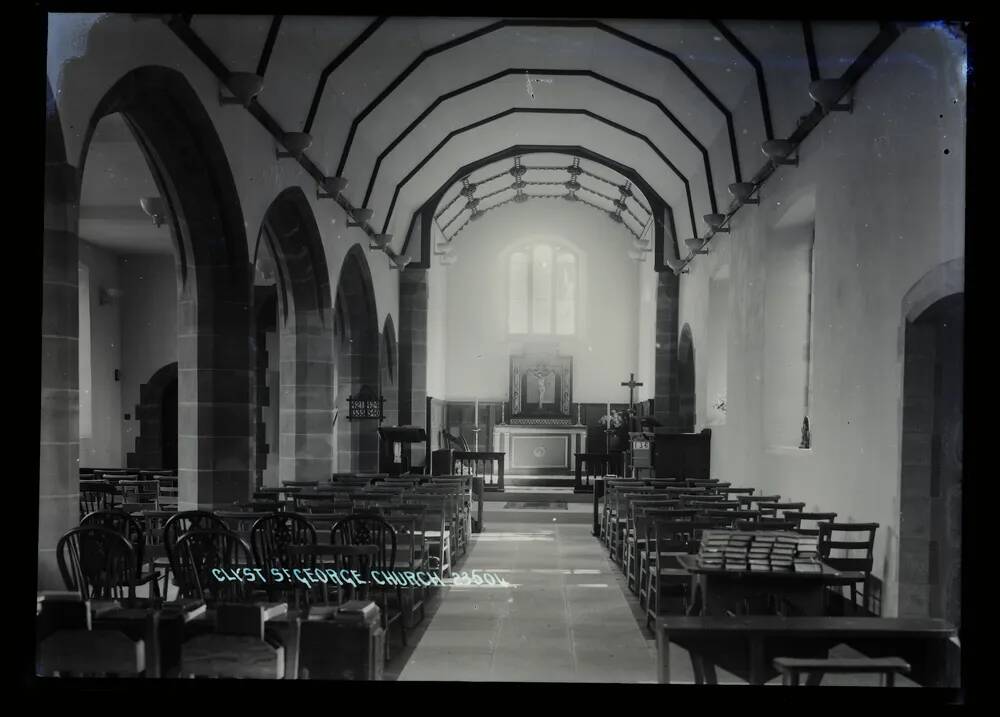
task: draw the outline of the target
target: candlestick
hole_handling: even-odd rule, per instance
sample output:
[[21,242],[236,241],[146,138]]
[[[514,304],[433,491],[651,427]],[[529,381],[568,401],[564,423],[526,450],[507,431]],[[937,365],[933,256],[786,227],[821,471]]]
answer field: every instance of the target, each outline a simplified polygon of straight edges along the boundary
[[501,424],[505,424],[505,403],[501,402]]
[[479,402],[477,398],[475,401],[475,424],[478,428],[478,423]]
[[578,402],[578,408],[577,425],[581,425],[581,406]]

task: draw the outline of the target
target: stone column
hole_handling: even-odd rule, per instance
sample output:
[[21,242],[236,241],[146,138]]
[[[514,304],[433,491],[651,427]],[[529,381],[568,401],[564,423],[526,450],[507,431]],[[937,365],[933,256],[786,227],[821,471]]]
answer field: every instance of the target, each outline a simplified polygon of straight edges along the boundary
[[78,340],[79,318],[78,258],[76,170],[66,163],[47,163],[45,171],[46,197],[44,220],[41,355],[41,394],[38,557],[38,589],[64,589],[57,567],[56,550],[60,537],[79,524],[79,367]]
[[[428,273],[425,269],[406,269],[400,272],[400,322],[398,344],[399,355],[398,408],[400,425],[426,426],[426,410]],[[412,464],[421,464],[429,460],[422,445],[412,444],[410,459]]]
[[657,287],[654,416],[661,424],[663,428],[673,431],[683,430],[680,414],[680,405],[678,393],[678,346],[679,324],[679,288],[680,278],[670,271],[659,272]]
[[295,310],[293,318],[283,324],[281,331],[280,370],[281,381],[279,469],[280,480],[328,480],[334,471],[334,449],[332,415],[335,394],[333,342],[331,329],[324,325],[319,310]]
[[[225,508],[234,502],[249,500],[253,489],[254,425],[252,394],[251,312],[249,306],[250,273],[248,267],[196,267],[194,272],[208,284],[195,293],[195,282],[189,274],[179,302],[178,321],[178,465],[180,510]],[[229,281],[218,281],[225,271],[229,273]]]

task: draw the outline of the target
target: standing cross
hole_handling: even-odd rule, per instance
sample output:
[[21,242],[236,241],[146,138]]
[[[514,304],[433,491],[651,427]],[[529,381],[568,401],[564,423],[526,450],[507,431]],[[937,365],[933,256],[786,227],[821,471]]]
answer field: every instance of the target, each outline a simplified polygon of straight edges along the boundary
[[630,393],[630,398],[629,403],[630,407],[634,406],[634,388],[645,385],[641,382],[636,382],[635,380],[634,373],[630,373],[630,378],[628,382],[622,382],[621,385],[629,387]]

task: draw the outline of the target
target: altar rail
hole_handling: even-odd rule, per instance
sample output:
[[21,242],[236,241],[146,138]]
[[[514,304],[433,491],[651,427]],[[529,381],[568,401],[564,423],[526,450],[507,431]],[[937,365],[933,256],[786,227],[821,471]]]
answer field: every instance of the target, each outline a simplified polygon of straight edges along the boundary
[[455,451],[453,454],[452,473],[456,475],[472,475],[484,477],[484,490],[504,492],[504,466],[505,454],[501,452],[469,451]]
[[603,477],[610,475],[624,477],[624,451],[613,451],[609,453],[575,453],[575,471],[574,492],[588,493],[594,491],[594,478]]

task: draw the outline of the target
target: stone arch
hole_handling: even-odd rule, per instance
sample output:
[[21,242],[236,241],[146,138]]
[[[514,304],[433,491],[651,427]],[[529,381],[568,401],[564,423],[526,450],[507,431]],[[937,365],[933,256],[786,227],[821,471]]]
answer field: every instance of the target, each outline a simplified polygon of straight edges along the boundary
[[923,276],[904,296],[901,309],[901,343],[902,383],[900,406],[900,508],[898,554],[898,615],[904,617],[941,617],[959,626],[961,619],[961,531],[964,358],[964,261],[957,259],[939,265]]
[[[139,422],[139,433],[135,441],[135,451],[127,455],[127,468],[159,468],[168,469],[177,468],[176,422],[173,427],[163,425],[165,410],[169,412],[169,408],[165,404],[166,400],[173,399],[175,413],[177,400],[178,362],[171,362],[158,369],[146,383],[140,385],[139,397],[140,402],[136,409],[136,417]],[[173,430],[175,443],[171,447],[165,439],[165,432]]]
[[378,467],[378,422],[370,420],[346,420],[349,396],[356,395],[364,385],[377,392],[379,388],[379,337],[375,297],[368,263],[360,244],[355,244],[349,250],[342,265],[336,290],[334,312],[334,331],[337,361],[337,405],[343,415],[337,425],[338,471],[375,472]]
[[77,181],[77,195],[91,138],[99,121],[108,114],[121,113],[135,137],[169,210],[167,221],[174,241],[178,271],[178,387],[179,509],[211,508],[249,499],[252,488],[253,426],[251,392],[251,274],[242,208],[225,152],[209,116],[193,88],[179,71],[163,67],[148,66],[134,69],[121,78],[99,102],[85,132]]
[[38,563],[38,589],[62,589],[63,585],[57,566],[55,554],[59,538],[79,523],[79,436],[78,313],[65,308],[78,306],[78,185],[76,168],[67,163],[65,143],[52,86],[46,83],[45,164],[44,176],[45,200],[42,245],[42,323],[39,361],[40,409]]
[[678,346],[677,358],[678,364],[677,385],[680,428],[681,432],[693,432],[695,428],[696,411],[695,368],[695,350],[691,330],[689,324],[684,324],[681,331]]
[[280,340],[280,399],[279,480],[328,480],[334,471],[335,451],[331,421],[335,390],[332,304],[328,269],[320,233],[306,196],[299,187],[291,187],[279,193],[265,214],[261,240],[267,242],[278,266],[278,328]]

